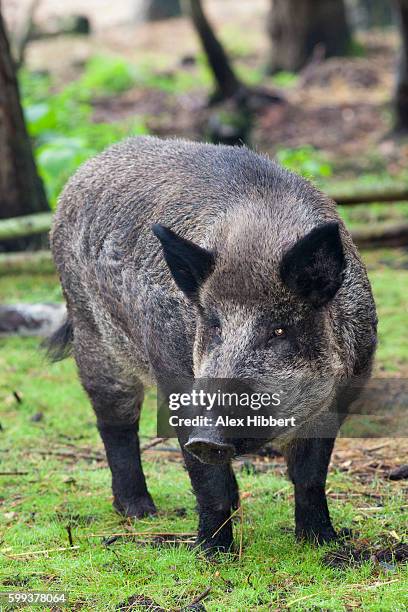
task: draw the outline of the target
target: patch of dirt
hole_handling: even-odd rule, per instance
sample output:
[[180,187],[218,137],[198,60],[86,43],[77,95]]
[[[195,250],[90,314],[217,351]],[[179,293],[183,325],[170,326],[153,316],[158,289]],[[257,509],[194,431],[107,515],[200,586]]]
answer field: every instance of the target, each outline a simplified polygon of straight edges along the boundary
[[165,612],[165,609],[160,606],[154,602],[151,598],[141,595],[133,595],[123,602],[118,605],[115,609],[120,612],[126,612],[132,610],[139,610],[144,609],[148,610],[152,612]]
[[4,579],[1,584],[4,586],[23,587],[27,587],[30,583],[31,580],[30,577],[17,575],[16,576],[7,578]]
[[[390,471],[405,464],[408,453],[408,438],[381,438],[373,439],[351,438],[337,438],[332,458],[332,467],[351,474],[357,478],[360,483],[367,484],[374,482],[378,482],[380,487],[382,479],[388,479]],[[397,482],[389,481],[389,483],[397,487],[402,485],[402,482]]]
[[350,566],[359,565],[367,561],[372,561],[376,564],[380,564],[383,569],[390,571],[395,570],[395,564],[408,562],[408,544],[402,543],[379,549],[374,549],[365,543],[359,545],[358,542],[356,546],[348,545],[334,551],[328,552],[323,559],[323,563],[327,566],[339,569],[343,569]]

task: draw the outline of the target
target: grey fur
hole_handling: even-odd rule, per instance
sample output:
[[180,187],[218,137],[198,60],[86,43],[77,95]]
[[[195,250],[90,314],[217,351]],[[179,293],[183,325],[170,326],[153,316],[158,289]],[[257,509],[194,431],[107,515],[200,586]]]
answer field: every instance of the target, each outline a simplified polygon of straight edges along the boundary
[[[271,376],[305,375],[338,381],[354,376],[369,376],[376,338],[375,308],[366,272],[350,236],[338,216],[334,203],[303,179],[246,148],[235,148],[145,137],[130,139],[110,148],[82,166],[66,186],[60,200],[51,235],[52,250],[61,279],[73,333],[73,346],[82,382],[89,393],[100,425],[125,426],[137,422],[136,397],[140,407],[143,386],[160,383],[161,378],[182,376],[230,378],[249,377],[264,385]],[[333,299],[319,310],[297,296],[282,281],[278,269],[284,253],[311,230],[332,220],[339,223],[346,264],[343,283]],[[150,230],[153,223],[160,223],[215,254],[215,267],[199,291],[200,309],[177,288],[165,263],[160,243]],[[288,355],[254,349],[254,339],[262,332],[266,321],[295,326],[298,331],[298,351]],[[207,351],[208,327],[199,310],[215,311],[222,322],[224,342],[213,351]],[[301,409],[307,415],[308,405]]]

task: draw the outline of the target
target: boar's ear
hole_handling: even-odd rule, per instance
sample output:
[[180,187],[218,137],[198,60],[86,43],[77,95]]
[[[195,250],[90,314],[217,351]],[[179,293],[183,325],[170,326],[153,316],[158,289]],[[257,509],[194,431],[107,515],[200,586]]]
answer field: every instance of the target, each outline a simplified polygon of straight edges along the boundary
[[329,222],[315,228],[302,238],[284,254],[280,266],[280,274],[284,283],[299,296],[308,300],[316,307],[322,306],[332,299],[342,284],[345,265],[344,253],[339,231],[339,225],[335,222]]
[[190,298],[195,298],[200,286],[206,279],[213,270],[215,261],[213,254],[209,251],[196,245],[192,242],[179,236],[171,230],[160,224],[153,224],[152,229],[155,236],[160,240],[163,250],[165,260],[178,287]]

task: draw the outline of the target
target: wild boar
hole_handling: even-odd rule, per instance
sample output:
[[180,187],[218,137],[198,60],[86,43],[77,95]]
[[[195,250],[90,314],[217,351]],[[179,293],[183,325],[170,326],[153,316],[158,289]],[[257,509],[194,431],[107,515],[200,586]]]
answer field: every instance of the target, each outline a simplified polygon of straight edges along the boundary
[[[145,385],[155,385],[166,394],[168,382],[179,377],[194,380],[250,380],[268,387],[268,379],[318,379],[327,385],[311,385],[310,393],[300,399],[302,421],[307,424],[332,422],[333,404],[340,404],[342,415],[354,396],[348,389],[348,382],[356,378],[364,383],[370,374],[376,342],[376,311],[366,271],[349,234],[337,213],[334,202],[302,178],[249,149],[146,137],[132,138],[114,146],[83,165],[69,181],[59,201],[51,235],[52,250],[67,304],[67,321],[50,340],[50,355],[60,359],[72,348],[82,383],[92,403],[112,474],[113,506],[125,516],[140,517],[157,512],[146,485],[140,459],[138,424]],[[264,439],[225,439],[222,429],[201,427],[180,438],[184,459],[198,503],[199,522],[197,542],[208,552],[230,550],[232,543],[231,511],[240,501],[231,459],[260,445]],[[337,537],[329,516],[325,492],[327,470],[340,418],[329,436],[293,434],[281,445],[295,489],[296,536],[321,543]],[[292,402],[289,412],[297,412]]]

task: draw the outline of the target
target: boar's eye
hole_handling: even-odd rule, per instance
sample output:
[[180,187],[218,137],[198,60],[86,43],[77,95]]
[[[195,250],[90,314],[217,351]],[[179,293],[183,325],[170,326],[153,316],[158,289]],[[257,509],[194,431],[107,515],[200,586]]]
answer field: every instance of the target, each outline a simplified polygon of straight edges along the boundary
[[273,336],[276,337],[282,338],[286,336],[286,330],[282,327],[278,327],[273,330]]
[[210,339],[212,344],[220,344],[222,341],[222,331],[221,324],[218,319],[211,319],[208,323],[208,331]]
[[210,327],[210,331],[213,338],[216,339],[221,340],[222,335],[222,331],[220,326],[218,325],[214,325]]
[[263,333],[258,342],[259,346],[263,348],[276,348],[280,345],[280,341],[288,338],[288,332],[286,328],[282,326],[277,326],[275,327],[271,327]]
[[288,335],[286,329],[282,326],[277,326],[269,330],[264,340],[265,346],[276,346],[276,342],[286,339]]

